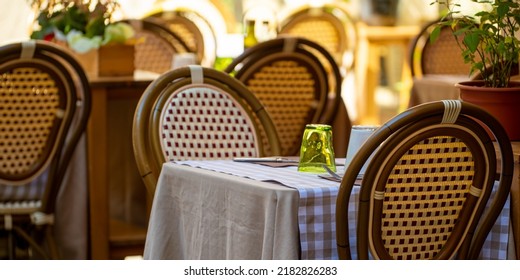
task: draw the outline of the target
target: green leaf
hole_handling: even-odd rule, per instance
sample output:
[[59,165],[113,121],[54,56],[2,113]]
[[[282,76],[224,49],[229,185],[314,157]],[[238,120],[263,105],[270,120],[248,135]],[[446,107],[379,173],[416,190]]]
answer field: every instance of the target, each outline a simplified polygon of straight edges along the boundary
[[475,52],[477,49],[480,42],[480,38],[477,34],[471,33],[467,33],[463,40],[464,43],[468,48],[471,52]]
[[88,15],[83,11],[79,9],[75,6],[71,6],[73,7],[68,8],[64,14],[63,18],[64,22],[62,23],[63,27],[59,29],[63,31],[66,35],[71,30],[76,30],[80,31],[84,33],[85,31],[85,27],[87,23],[88,19]]
[[435,27],[430,34],[430,43],[434,43],[438,38],[440,36],[441,30],[441,26],[439,25]]
[[497,8],[497,12],[498,16],[502,18],[503,17],[507,14],[509,10],[509,6],[508,5],[503,3],[499,3]]
[[103,36],[104,34],[105,28],[104,19],[101,17],[97,17],[88,22],[88,23],[85,29],[85,36],[89,38],[91,38],[94,36]]

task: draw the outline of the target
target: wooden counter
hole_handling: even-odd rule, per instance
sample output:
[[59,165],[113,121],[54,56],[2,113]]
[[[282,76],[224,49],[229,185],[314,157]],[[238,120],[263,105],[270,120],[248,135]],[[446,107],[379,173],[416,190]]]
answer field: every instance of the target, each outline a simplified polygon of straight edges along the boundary
[[420,32],[420,26],[371,26],[358,22],[359,38],[355,64],[357,97],[357,108],[359,108],[359,117],[356,123],[365,124],[378,124],[381,122],[377,105],[375,102],[375,93],[376,89],[379,84],[381,47],[390,46],[398,46],[403,56],[401,68],[401,87],[399,90],[399,96],[400,102],[398,110],[399,112],[405,109],[408,104],[409,93],[412,83],[411,73],[408,61],[406,59],[408,55],[410,42]]
[[[138,173],[132,148],[131,130],[133,119],[133,112],[138,101],[143,92],[154,78],[148,74],[136,73],[135,77],[105,77],[89,79],[92,92],[92,110],[87,130],[88,136],[87,140],[89,164],[88,178],[89,182],[89,213],[90,259],[103,259],[120,258],[130,254],[142,254],[146,232],[146,222],[137,225],[124,221],[134,219],[131,214],[116,221],[111,221],[112,215],[110,194],[115,187],[146,191]],[[120,208],[129,203],[127,198],[121,198],[116,206]],[[128,243],[132,250],[126,249],[124,239],[129,239]],[[115,105],[123,108],[122,112],[114,111]],[[141,220],[146,218],[146,211],[143,209]],[[144,208],[146,205],[146,198],[142,197]],[[126,191],[125,196],[129,196],[130,191]],[[115,252],[118,250],[125,251],[120,253]]]

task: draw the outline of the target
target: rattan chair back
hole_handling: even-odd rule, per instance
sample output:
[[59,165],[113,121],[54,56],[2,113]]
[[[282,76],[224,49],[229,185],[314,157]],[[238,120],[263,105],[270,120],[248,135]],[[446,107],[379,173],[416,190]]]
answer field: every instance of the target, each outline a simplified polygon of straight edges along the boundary
[[358,41],[358,34],[356,22],[347,11],[331,3],[318,7],[304,5],[293,10],[286,15],[280,21],[278,27],[278,34],[285,35],[290,35],[302,37],[320,44],[334,57],[334,59],[341,69],[349,71],[353,68],[355,55]]
[[424,75],[431,74],[462,75],[468,75],[470,72],[470,65],[465,63],[461,55],[461,50],[459,44],[462,44],[461,40],[454,37],[453,32],[449,26],[443,26],[440,31],[438,38],[433,44],[430,40],[430,35],[439,21],[437,20],[425,25],[418,35],[414,39],[410,47],[410,55],[411,73],[413,77],[420,77]]
[[162,165],[166,161],[178,160],[217,159],[230,159],[236,157],[256,157],[265,155],[259,136],[256,118],[269,136],[269,144],[275,154],[280,152],[279,144],[273,122],[264,107],[258,100],[242,83],[225,73],[209,68],[193,65],[166,72],[158,78],[146,89],[137,106],[133,127],[133,145],[138,169],[152,198]]
[[[349,197],[358,173],[373,153],[373,158],[368,165],[361,184],[357,222],[357,251],[359,259],[366,259],[370,256],[377,259],[477,259],[487,236],[507,200],[512,181],[514,163],[511,144],[504,129],[494,117],[479,107],[457,100],[445,100],[418,105],[409,109],[389,121],[374,133],[361,148],[348,167],[341,183],[337,201],[336,216],[338,250],[340,258],[350,258],[349,237],[347,222]],[[501,159],[497,165],[497,158]]]
[[175,10],[166,10],[152,14],[146,17],[147,19],[154,18],[162,20],[164,25],[170,27],[168,28],[180,38],[188,48],[188,52],[196,54],[197,60],[197,64],[207,67],[213,66],[216,56],[216,37],[215,32],[208,20],[195,11],[184,8]]
[[[341,100],[341,76],[338,68],[332,57],[325,49],[315,42],[299,37],[286,36],[263,42],[248,49],[234,60],[224,71],[232,74],[246,85],[258,98],[262,102],[273,119],[279,136],[282,149],[282,155],[294,155],[298,154],[305,125],[311,123],[322,123],[331,124]],[[323,64],[321,60],[326,60],[329,64]],[[317,53],[321,54],[321,59],[316,55]]]
[[157,73],[164,73],[172,68],[172,62],[174,54],[189,52],[189,48],[181,39],[159,20],[151,18],[152,19],[129,19],[121,21],[132,25],[136,33],[136,37],[140,40],[135,46],[135,55],[134,62],[136,70],[142,70]]
[[[17,244],[28,243],[34,258],[59,258],[53,237],[52,228],[54,217],[56,198],[69,163],[79,140],[85,129],[90,112],[90,91],[88,81],[81,66],[68,51],[54,44],[43,41],[27,41],[0,46],[0,206],[0,230],[9,234],[9,258],[27,257],[27,255],[17,256]],[[45,239],[50,247],[43,247],[42,242]]]

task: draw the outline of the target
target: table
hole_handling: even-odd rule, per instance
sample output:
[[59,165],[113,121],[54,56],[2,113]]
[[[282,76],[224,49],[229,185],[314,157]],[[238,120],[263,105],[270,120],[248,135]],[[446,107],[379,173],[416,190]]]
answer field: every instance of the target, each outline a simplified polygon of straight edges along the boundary
[[[141,71],[136,71],[133,77],[98,77],[89,79],[92,92],[92,110],[87,129],[88,133],[88,153],[89,163],[88,182],[89,207],[88,218],[90,246],[90,258],[97,259],[121,258],[125,254],[133,254],[142,246],[146,235],[147,217],[146,190],[136,166],[133,152],[131,131],[134,113],[138,100],[146,88],[158,74]],[[346,131],[342,130],[340,126],[344,124],[341,118],[346,116],[346,112],[343,107],[337,114],[333,126],[338,133],[335,137],[335,148],[342,154],[346,154],[345,137]],[[127,240],[129,236],[135,245],[133,250],[115,254],[110,244],[115,242]]]
[[[337,259],[335,236],[335,200],[340,183],[319,178],[314,174],[298,173],[295,166],[276,168],[249,163],[239,163],[228,160],[217,160],[213,161],[186,161],[175,163],[164,163],[157,187],[149,225],[144,258],[149,259]],[[507,254],[509,231],[509,201],[484,246],[481,257],[485,259],[505,259]],[[355,213],[349,219],[351,245],[355,243]],[[355,211],[356,194],[359,190],[354,187],[354,195],[351,199],[349,211]]]
[[427,102],[451,99],[459,99],[459,89],[455,85],[456,83],[469,80],[469,78],[465,75],[431,75],[426,75],[413,79],[413,84],[411,89],[408,107],[412,107]]
[[[131,131],[134,113],[138,100],[146,88],[157,75],[141,71],[136,71],[133,77],[101,77],[89,78],[92,95],[92,110],[87,129],[87,146],[89,163],[88,174],[89,215],[90,259],[102,259],[119,258],[124,256],[111,254],[110,241],[114,239],[118,241],[117,233],[112,231],[123,228],[125,232],[120,233],[126,235],[128,230],[132,232],[140,232],[143,241],[146,231],[146,191],[138,172],[133,154]],[[111,229],[110,225],[110,215],[118,218]],[[124,223],[120,228],[114,226]]]

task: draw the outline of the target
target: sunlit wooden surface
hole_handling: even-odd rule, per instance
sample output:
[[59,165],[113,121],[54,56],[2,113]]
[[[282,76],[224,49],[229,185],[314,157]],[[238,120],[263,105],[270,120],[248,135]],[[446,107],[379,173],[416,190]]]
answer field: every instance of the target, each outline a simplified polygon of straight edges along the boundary
[[409,64],[406,60],[410,43],[413,39],[420,31],[420,27],[415,25],[411,26],[370,26],[361,22],[358,23],[359,37],[359,45],[356,57],[356,71],[357,105],[359,109],[359,119],[357,122],[361,124],[380,124],[379,112],[375,100],[375,91],[379,83],[381,47],[390,46],[398,46],[403,55],[403,59],[401,69],[401,87],[399,91],[399,98],[400,102],[398,110],[401,111],[408,106],[409,91],[411,90],[412,81]]
[[[109,259],[120,254],[111,251],[119,248],[111,248],[110,243],[121,244],[121,238],[117,235],[122,234],[128,236],[129,232],[123,229],[140,229],[133,232],[144,239],[146,228],[141,228],[130,225],[110,229],[110,225],[122,225],[121,221],[111,223],[110,219],[109,194],[110,185],[118,184],[123,185],[142,184],[137,169],[127,168],[131,174],[123,174],[124,179],[119,182],[114,182],[114,177],[119,179],[123,176],[115,176],[114,172],[123,172],[127,170],[112,170],[108,160],[124,164],[135,163],[131,146],[131,132],[128,128],[133,120],[131,115],[126,117],[122,124],[127,128],[113,127],[109,125],[109,103],[125,100],[132,104],[136,104],[145,89],[157,75],[151,75],[147,73],[137,73],[136,77],[110,77],[90,78],[92,94],[92,110],[87,130],[88,136],[87,142],[89,163],[88,169],[89,191],[89,219],[90,259]],[[120,158],[114,159],[109,143],[120,143],[126,151],[123,155],[115,155]],[[121,131],[121,135],[114,135],[113,130]],[[118,139],[109,139],[109,135],[112,135]]]

